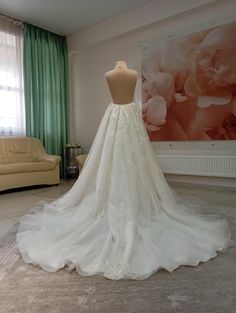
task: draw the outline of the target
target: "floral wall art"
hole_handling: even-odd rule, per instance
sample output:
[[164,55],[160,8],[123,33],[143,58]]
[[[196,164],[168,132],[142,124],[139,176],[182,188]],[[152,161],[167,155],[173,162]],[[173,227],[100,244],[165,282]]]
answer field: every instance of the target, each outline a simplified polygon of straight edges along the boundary
[[236,140],[236,22],[235,22],[176,38],[170,36],[166,39],[142,48],[142,107],[143,119],[151,141],[156,141],[227,140]]

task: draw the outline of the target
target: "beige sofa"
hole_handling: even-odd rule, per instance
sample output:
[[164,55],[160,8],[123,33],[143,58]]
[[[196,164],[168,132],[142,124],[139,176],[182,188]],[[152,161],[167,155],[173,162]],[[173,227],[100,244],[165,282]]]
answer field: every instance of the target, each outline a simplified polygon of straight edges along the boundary
[[59,169],[61,158],[60,156],[52,155],[47,154],[42,143],[38,138],[28,137],[0,137],[0,191],[8,189],[26,186],[47,184],[46,185],[58,184],[60,180]]
[[76,156],[76,160],[78,165],[79,171],[80,172],[81,172],[86,160],[87,156],[87,154],[83,154]]

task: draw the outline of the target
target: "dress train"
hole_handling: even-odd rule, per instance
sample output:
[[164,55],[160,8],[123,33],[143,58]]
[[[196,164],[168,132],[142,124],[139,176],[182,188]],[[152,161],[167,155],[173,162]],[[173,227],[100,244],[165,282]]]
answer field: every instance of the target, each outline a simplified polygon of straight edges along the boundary
[[54,272],[68,265],[69,270],[76,269],[79,274],[88,276],[93,275],[101,275],[114,280],[127,278],[136,279],[145,279],[155,272],[162,268],[171,272],[181,265],[195,266],[216,256],[218,251],[224,250],[232,243],[230,230],[226,219],[216,215],[204,215],[188,206],[169,186],[159,166],[141,117],[141,110],[136,107],[134,103],[123,105],[111,103],[106,110],[80,176],[70,190],[56,200],[49,203],[44,202],[36,209],[27,213],[20,221],[17,237],[17,241],[20,252],[25,262],[41,266],[45,271]]

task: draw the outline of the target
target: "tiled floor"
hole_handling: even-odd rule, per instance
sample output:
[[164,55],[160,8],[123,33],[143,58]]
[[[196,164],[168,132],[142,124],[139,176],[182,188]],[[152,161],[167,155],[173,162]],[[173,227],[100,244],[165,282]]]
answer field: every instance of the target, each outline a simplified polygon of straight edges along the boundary
[[32,207],[36,206],[40,200],[45,200],[49,201],[55,199],[68,190],[73,184],[76,180],[70,179],[66,180],[62,180],[59,186],[49,186],[28,188],[20,189],[9,191],[0,192],[0,237],[2,237],[19,219],[22,216]]
[[[38,202],[42,200],[51,200],[55,199],[68,190],[74,183],[74,179],[62,180],[59,186],[55,186],[32,188],[22,189],[5,192],[0,193],[0,237],[4,235],[19,219],[23,215],[32,207],[37,205]],[[207,211],[214,214],[215,213],[224,215],[234,222],[236,221],[236,193],[234,189],[220,188],[210,188],[191,185],[180,185],[176,184],[171,186],[181,195],[198,197],[208,202]]]

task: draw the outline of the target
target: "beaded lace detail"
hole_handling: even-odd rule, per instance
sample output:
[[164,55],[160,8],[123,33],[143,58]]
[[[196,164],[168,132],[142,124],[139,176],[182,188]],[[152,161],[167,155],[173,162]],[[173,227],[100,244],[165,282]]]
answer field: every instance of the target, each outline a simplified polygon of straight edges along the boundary
[[91,275],[98,274],[114,280],[127,278],[136,279],[143,279],[162,268],[171,272],[180,265],[196,265],[201,261],[206,261],[215,256],[217,251],[225,249],[230,243],[230,231],[226,220],[217,216],[207,216],[197,213],[190,213],[190,203],[184,203],[174,192],[167,183],[158,163],[142,120],[141,110],[133,103],[122,105],[111,103],[106,110],[80,176],[71,189],[56,200],[49,203],[44,203],[32,213],[28,213],[21,219],[17,235],[17,241],[20,252],[25,262],[39,265],[47,271],[55,271],[67,265],[69,270],[76,269],[81,275]]

